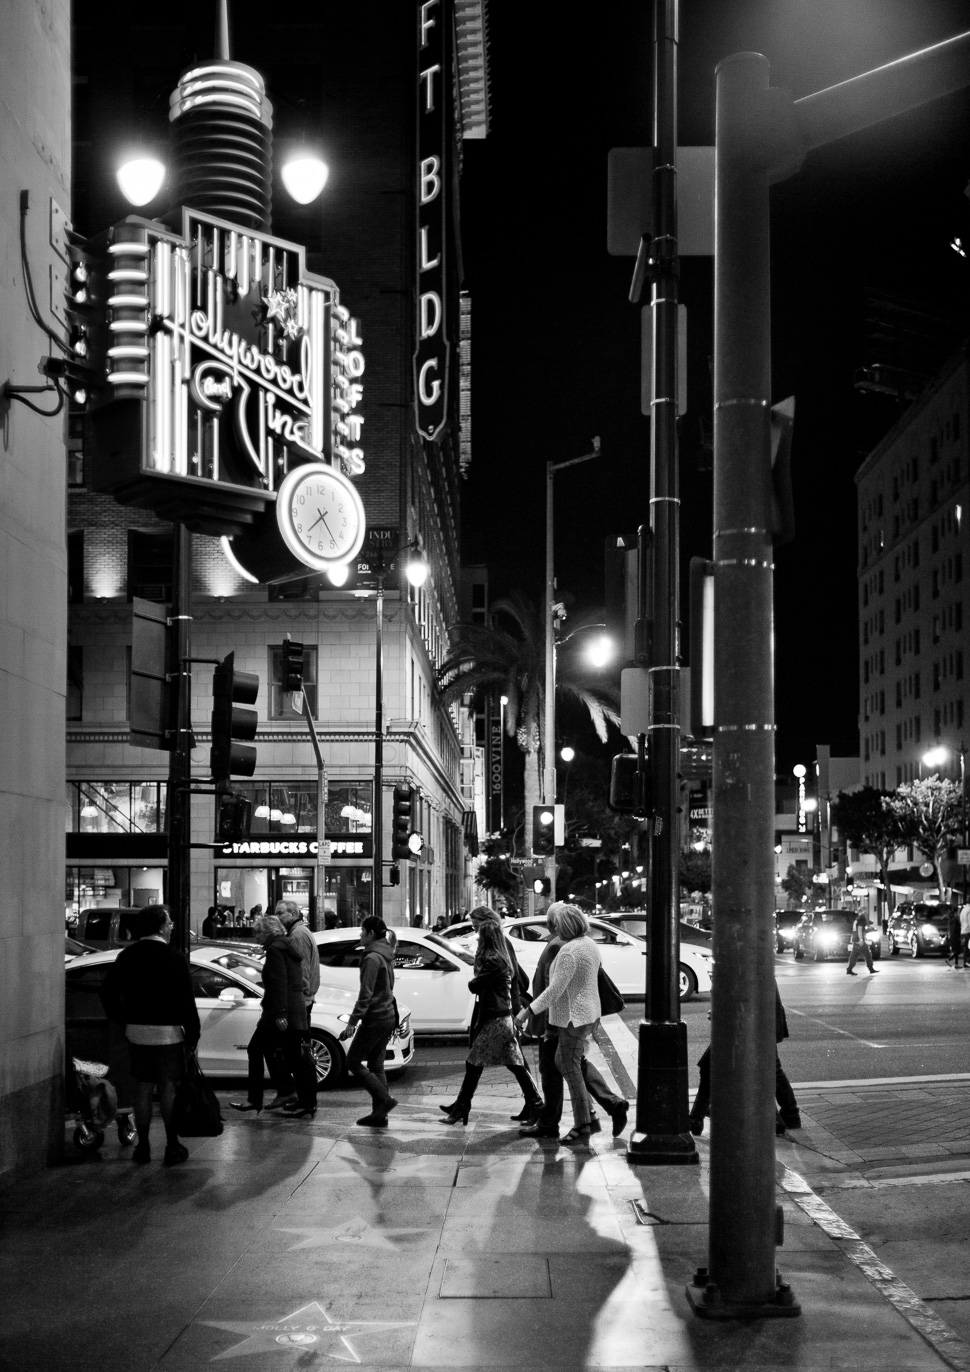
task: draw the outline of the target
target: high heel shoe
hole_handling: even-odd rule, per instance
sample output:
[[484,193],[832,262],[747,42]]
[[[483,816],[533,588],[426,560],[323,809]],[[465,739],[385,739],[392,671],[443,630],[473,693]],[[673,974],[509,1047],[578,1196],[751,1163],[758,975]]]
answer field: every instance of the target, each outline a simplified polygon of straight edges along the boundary
[[241,1113],[254,1112],[257,1114],[261,1113],[263,1107],[249,1102],[236,1102],[234,1101],[229,1103],[231,1108],[236,1111]]
[[454,1125],[460,1122],[463,1126],[467,1125],[469,1113],[469,1107],[456,1103],[453,1109],[444,1118],[443,1123],[450,1125]]
[[443,1113],[448,1114],[452,1113],[458,1106],[460,1103],[456,1100],[447,1104],[440,1104],[438,1107]]

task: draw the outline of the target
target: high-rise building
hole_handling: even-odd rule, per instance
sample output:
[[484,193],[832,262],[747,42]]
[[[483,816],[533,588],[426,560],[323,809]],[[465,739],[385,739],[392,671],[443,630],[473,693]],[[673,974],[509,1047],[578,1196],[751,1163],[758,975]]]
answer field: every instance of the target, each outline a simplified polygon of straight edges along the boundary
[[[369,8],[289,6],[284,16],[245,6],[232,13],[231,55],[265,76],[277,169],[293,143],[320,144],[331,171],[323,197],[306,207],[293,204],[274,181],[273,235],[306,246],[306,268],[335,282],[357,329],[365,366],[343,464],[363,501],[368,533],[343,588],[311,570],[274,583],[250,581],[246,534],[231,543],[198,531],[192,535],[191,644],[192,668],[193,781],[208,779],[212,664],[233,652],[235,668],[259,675],[256,773],[232,786],[253,804],[250,836],[192,850],[190,922],[196,930],[211,905],[243,913],[293,897],[316,922],[356,923],[374,908],[374,879],[382,879],[382,909],[389,923],[428,923],[471,902],[466,812],[474,789],[462,784],[463,720],[438,703],[435,674],[458,614],[460,485],[470,452],[470,301],[462,291],[458,187],[464,142],[485,136],[489,120],[485,0],[380,5],[380,23],[369,22]],[[122,503],[95,487],[89,427],[77,416],[69,497],[70,597],[68,752],[67,911],[160,901],[166,893],[168,753],[130,745],[128,671],[132,638],[132,596],[171,604],[173,580],[172,525],[154,508]],[[140,137],[169,158],[168,100],[179,74],[212,54],[212,18],[201,5],[177,2],[156,13],[114,10],[110,35],[101,8],[83,0],[75,6],[75,132],[81,193],[76,197],[75,226],[90,236],[131,214],[112,183],[110,159]],[[307,725],[283,686],[281,649],[287,636],[304,645],[304,688],[327,768],[324,831],[331,850],[322,889],[317,889],[318,773]],[[389,838],[393,787],[414,788],[413,828],[425,840],[410,860],[392,864]],[[202,794],[192,801],[192,841],[200,846],[215,839],[215,798]],[[431,568],[423,588],[409,587],[397,548],[419,550]],[[155,220],[179,203],[160,195],[135,214]],[[383,814],[383,851],[374,856],[374,805]],[[381,719],[380,793],[375,796],[375,736]],[[378,584],[384,589],[381,627],[377,621]]]
[[864,784],[891,789],[920,775],[922,755],[937,743],[949,746],[949,760],[933,769],[955,780],[959,777],[960,750],[970,739],[970,480],[968,425],[970,406],[970,361],[965,347],[950,359],[931,385],[868,456],[857,473],[859,548],[858,572],[861,772]]

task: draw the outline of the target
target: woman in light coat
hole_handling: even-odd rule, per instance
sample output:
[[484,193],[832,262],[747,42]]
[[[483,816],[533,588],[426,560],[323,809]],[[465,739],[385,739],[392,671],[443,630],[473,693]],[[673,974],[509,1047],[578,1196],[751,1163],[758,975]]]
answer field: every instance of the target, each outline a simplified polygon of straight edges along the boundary
[[[568,1087],[574,1118],[573,1128],[562,1138],[568,1144],[588,1138],[591,1132],[590,1100],[582,1073],[582,1061],[588,1041],[601,1013],[597,982],[601,962],[598,949],[588,934],[588,920],[578,906],[557,902],[550,910],[556,933],[563,945],[552,966],[549,986],[531,1002],[532,1013],[547,1011],[549,1023],[559,1029],[555,1062]],[[522,1010],[517,1018],[523,1023],[529,1010]]]

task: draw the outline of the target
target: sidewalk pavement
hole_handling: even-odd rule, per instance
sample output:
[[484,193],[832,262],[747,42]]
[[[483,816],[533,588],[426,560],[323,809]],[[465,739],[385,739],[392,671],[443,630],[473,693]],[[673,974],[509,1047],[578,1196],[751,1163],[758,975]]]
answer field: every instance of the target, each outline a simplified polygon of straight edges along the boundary
[[[438,1106],[458,1089],[458,1066],[418,1062],[394,1090],[400,1102],[385,1132],[354,1125],[367,1100],[354,1089],[324,1094],[315,1121],[290,1121],[267,1115],[232,1118],[219,1138],[188,1140],[191,1156],[183,1167],[135,1166],[110,1134],[99,1156],[82,1158],[68,1149],[64,1165],[0,1194],[3,1231],[0,1266],[7,1302],[0,1342],[2,1371],[188,1372],[221,1363],[268,1372],[358,1364],[388,1372],[440,1369],[547,1372],[589,1369],[731,1368],[913,1372],[970,1367],[970,1349],[895,1279],[810,1185],[804,1169],[843,1181],[860,1169],[835,1155],[832,1115],[822,1126],[804,1108],[800,1142],[778,1141],[779,1200],[785,1210],[785,1242],[777,1261],[801,1308],[800,1318],[726,1322],[699,1320],[684,1296],[696,1268],[707,1261],[708,1143],[699,1139],[700,1167],[630,1168],[623,1143],[604,1128],[586,1148],[522,1139],[509,1117],[521,1104],[512,1076],[496,1068],[485,1074],[468,1128],[444,1126]],[[614,1016],[596,1048],[628,1094],[629,1030]],[[162,1130],[156,1121],[154,1146],[161,1155]]]

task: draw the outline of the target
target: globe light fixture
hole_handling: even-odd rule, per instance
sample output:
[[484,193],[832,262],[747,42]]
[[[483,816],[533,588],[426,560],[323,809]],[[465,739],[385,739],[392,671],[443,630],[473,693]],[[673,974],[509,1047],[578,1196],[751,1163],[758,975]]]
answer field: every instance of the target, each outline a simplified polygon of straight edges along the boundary
[[923,754],[922,759],[923,764],[930,768],[938,768],[944,765],[948,761],[949,755],[949,750],[945,747],[941,745],[936,745]]
[[610,636],[603,634],[588,645],[586,652],[587,659],[594,668],[601,668],[607,666],[613,659],[615,655],[615,646]]
[[126,159],[117,169],[116,178],[123,195],[131,205],[140,207],[154,200],[160,191],[165,180],[166,170],[164,163],[155,157],[140,155]]
[[571,763],[575,756],[575,751],[571,746],[567,745],[560,749],[560,756],[561,760],[567,763]]
[[418,553],[410,558],[405,566],[405,575],[409,583],[416,588],[422,587],[427,580],[430,568],[422,553]]
[[348,564],[336,564],[328,568],[327,573],[328,578],[335,587],[341,587],[346,584],[349,574],[349,569]]
[[299,204],[309,204],[320,195],[328,179],[329,167],[320,157],[303,148],[296,154],[288,158],[281,168],[281,176],[284,186],[291,197]]

